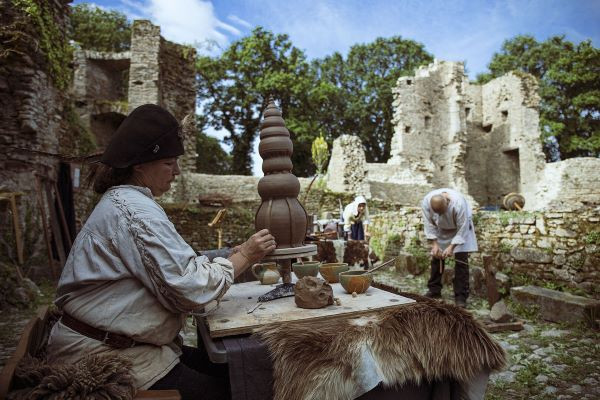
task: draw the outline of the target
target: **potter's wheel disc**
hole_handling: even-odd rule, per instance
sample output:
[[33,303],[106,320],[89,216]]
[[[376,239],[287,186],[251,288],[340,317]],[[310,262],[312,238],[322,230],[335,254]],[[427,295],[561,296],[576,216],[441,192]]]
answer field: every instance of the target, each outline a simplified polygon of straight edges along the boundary
[[293,259],[295,258],[312,256],[317,254],[317,246],[314,244],[309,244],[299,247],[277,249],[268,255],[263,258],[264,261],[268,261],[288,259]]

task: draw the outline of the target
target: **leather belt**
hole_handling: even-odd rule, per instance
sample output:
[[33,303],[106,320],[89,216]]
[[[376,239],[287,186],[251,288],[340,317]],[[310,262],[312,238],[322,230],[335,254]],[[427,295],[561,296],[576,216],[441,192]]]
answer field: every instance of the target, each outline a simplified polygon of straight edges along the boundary
[[97,340],[109,346],[122,349],[136,346],[145,343],[138,342],[127,336],[106,331],[91,326],[84,322],[80,321],[69,315],[63,312],[61,319],[62,324],[68,327],[74,331],[89,338]]

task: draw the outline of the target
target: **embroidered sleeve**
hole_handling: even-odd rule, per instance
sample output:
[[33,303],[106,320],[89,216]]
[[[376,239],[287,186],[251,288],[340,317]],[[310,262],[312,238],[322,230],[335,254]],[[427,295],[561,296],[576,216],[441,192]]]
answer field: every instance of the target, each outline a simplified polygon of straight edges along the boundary
[[164,307],[173,312],[190,312],[198,310],[211,301],[220,299],[233,282],[234,274],[233,265],[227,259],[217,257],[211,263],[206,256],[197,256],[194,250],[185,242],[165,215],[138,215],[124,204],[119,204],[119,199],[115,198],[116,205],[123,211],[124,217],[114,244],[121,258],[130,272],[144,284],[158,299]]
[[439,235],[438,229],[433,220],[430,208],[427,199],[424,199],[422,203],[422,208],[424,228],[426,239],[431,240],[436,240]]

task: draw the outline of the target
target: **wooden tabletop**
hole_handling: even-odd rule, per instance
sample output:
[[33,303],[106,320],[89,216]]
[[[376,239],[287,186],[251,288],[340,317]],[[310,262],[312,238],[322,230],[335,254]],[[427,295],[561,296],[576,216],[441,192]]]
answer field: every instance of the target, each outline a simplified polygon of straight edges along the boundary
[[233,284],[222,299],[218,309],[206,317],[210,334],[213,338],[252,333],[254,329],[270,323],[278,322],[307,320],[317,320],[357,316],[371,313],[378,310],[413,303],[414,300],[378,289],[371,287],[366,292],[355,297],[347,293],[339,283],[332,284],[334,297],[340,298],[341,306],[333,305],[319,309],[303,309],[296,306],[293,296],[279,299],[263,303],[250,314],[247,313],[256,305],[258,297],[275,288],[276,285],[261,285],[258,281]]

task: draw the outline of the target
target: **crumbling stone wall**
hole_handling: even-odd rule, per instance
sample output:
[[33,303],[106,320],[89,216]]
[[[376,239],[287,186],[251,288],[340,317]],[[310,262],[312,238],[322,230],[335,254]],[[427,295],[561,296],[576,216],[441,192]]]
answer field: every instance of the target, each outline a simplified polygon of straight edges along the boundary
[[[540,141],[538,84],[533,76],[519,72],[512,72],[482,85],[469,83],[462,63],[437,61],[428,66],[417,69],[413,76],[400,77],[394,90],[395,126],[390,158],[387,163],[365,163],[361,156],[362,146],[354,144],[355,150],[334,141],[328,177],[332,181],[327,185],[333,191],[347,191],[359,182],[375,198],[414,206],[432,188],[449,187],[459,190],[475,205],[501,205],[504,196],[512,192],[521,193],[526,199],[525,209],[540,210],[552,204],[599,204],[600,178],[591,170],[600,168],[600,159],[586,158],[576,162],[567,161],[551,164],[545,163]],[[344,168],[360,173],[346,173]],[[558,179],[567,176],[574,179]]]
[[[180,122],[187,115],[195,112],[196,85],[195,80],[195,49],[170,42],[160,36],[160,27],[146,20],[137,20],[133,22],[130,52],[101,52],[77,49],[74,54],[74,75],[73,92],[79,116],[84,126],[92,132],[100,149],[104,148],[126,115],[140,105],[150,103],[160,105],[171,111]],[[181,164],[184,170],[195,171],[195,140],[188,135],[183,142],[186,152]],[[191,119],[191,130],[195,131],[195,120]]]
[[[577,208],[564,208],[560,210],[537,212],[491,212],[481,211],[474,213],[474,223],[480,251],[470,256],[471,266],[482,266],[480,254],[486,254],[494,256],[496,268],[507,275],[515,286],[526,283],[532,283],[552,287],[563,287],[600,298],[600,207]],[[397,242],[406,250],[414,251],[418,249],[426,251],[421,212],[419,208],[407,207],[400,210],[383,211],[371,217],[372,224],[369,230],[373,235],[371,242],[380,252],[379,257],[393,257],[398,251]],[[391,249],[395,254],[389,254]]]
[[[43,40],[39,36],[53,34],[52,39],[58,41],[52,51],[59,51],[66,46],[66,22],[67,4],[60,2],[41,2],[35,6],[39,13],[43,12],[53,26],[40,26],[35,18],[26,11],[24,5],[18,6],[9,0],[0,0],[0,19],[2,27],[0,34],[3,45],[0,58],[0,185],[3,190],[24,191],[30,194],[34,191],[33,170],[56,178],[57,163],[55,158],[31,151],[58,153],[60,149],[60,138],[67,132],[66,111],[66,100],[62,93],[64,82],[55,80],[51,75],[53,65],[40,45]],[[43,28],[52,32],[42,32]]]
[[327,181],[327,186],[330,190],[338,192],[345,192],[364,196],[370,199],[370,192],[369,187],[366,181],[366,161],[363,147],[359,138],[351,135],[342,135],[333,142],[332,154],[328,168]]

